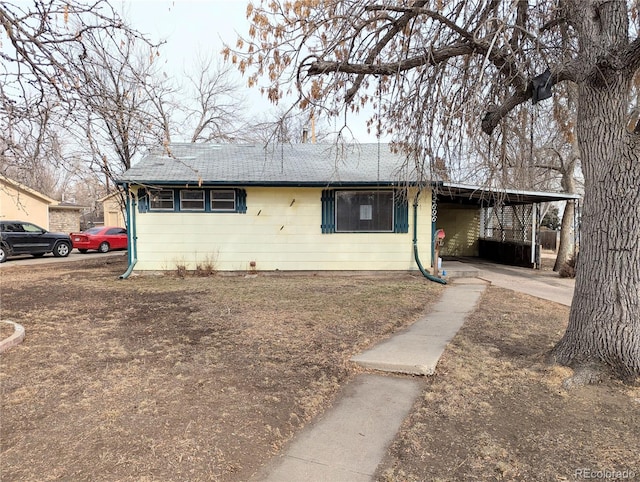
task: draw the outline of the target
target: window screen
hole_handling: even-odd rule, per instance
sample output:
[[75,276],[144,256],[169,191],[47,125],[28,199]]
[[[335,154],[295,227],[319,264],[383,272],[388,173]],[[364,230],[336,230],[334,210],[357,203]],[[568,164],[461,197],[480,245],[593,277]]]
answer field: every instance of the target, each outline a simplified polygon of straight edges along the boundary
[[394,232],[393,220],[394,216],[394,191],[336,191],[336,232]]
[[174,197],[173,190],[155,190],[150,192],[150,208],[154,210],[174,210]]
[[205,195],[204,190],[180,190],[180,210],[190,210],[205,211]]
[[211,211],[236,211],[236,194],[235,190],[211,190]]

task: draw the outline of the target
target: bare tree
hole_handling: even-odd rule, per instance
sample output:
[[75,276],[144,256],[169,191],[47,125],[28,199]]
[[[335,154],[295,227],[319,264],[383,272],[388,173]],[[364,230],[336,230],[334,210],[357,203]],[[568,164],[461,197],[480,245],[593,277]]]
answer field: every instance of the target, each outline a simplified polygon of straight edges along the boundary
[[25,104],[28,115],[19,116],[15,121],[7,124],[6,129],[0,136],[0,173],[54,199],[61,199],[81,170],[81,163],[71,147],[63,127],[65,119],[52,103],[40,99]]
[[2,104],[6,112],[14,118],[29,113],[25,106],[35,95],[42,100],[55,97],[61,105],[65,103],[72,108],[78,81],[75,73],[69,67],[75,64],[75,57],[86,50],[85,41],[91,38],[90,33],[101,32],[113,36],[121,35],[139,39],[151,46],[140,34],[123,23],[107,0],[99,0],[89,3],[73,0],[37,0],[32,2],[1,2],[0,7],[0,23],[8,40],[0,51],[1,64],[0,69]]
[[[556,94],[551,105],[551,113],[540,115],[536,118],[537,131],[532,131],[530,143],[535,146],[532,150],[532,171],[535,178],[543,182],[542,188],[549,188],[576,195],[582,188],[580,162],[580,152],[575,134],[576,116],[576,92],[572,84],[565,83],[556,86]],[[560,232],[560,241],[553,271],[559,271],[564,264],[575,254],[575,226],[576,204],[574,200],[569,200],[565,202]],[[536,187],[535,179],[529,185]]]
[[[534,173],[540,173],[549,177],[551,186],[564,192],[574,194],[579,192],[582,187],[580,169],[580,152],[573,132],[574,126],[568,126],[562,122],[557,122],[558,128],[554,130],[548,142],[537,149],[538,154],[534,166]],[[576,202],[572,200],[565,201],[560,232],[560,241],[553,271],[559,271],[570,259],[575,253],[575,240]]]
[[[472,173],[473,182],[486,185],[522,189],[554,190],[574,194],[582,187],[580,168],[580,155],[575,136],[575,93],[570,89],[564,92],[565,83],[556,87],[563,90],[563,95],[556,95],[551,104],[547,104],[547,108],[536,107],[535,112],[521,110],[513,117],[508,125],[503,126],[504,132],[499,140],[500,146],[494,148],[497,152],[493,152],[490,146],[491,137],[487,148],[487,138],[472,138],[471,147],[472,154],[465,168]],[[554,268],[556,272],[574,255],[575,201],[570,200],[565,202],[560,235],[560,242]]]
[[81,51],[75,56],[69,55],[73,63],[67,67],[76,75],[77,83],[75,90],[75,108],[72,114],[75,125],[79,127],[76,136],[87,148],[94,170],[102,171],[110,179],[114,179],[125,170],[130,168],[134,159],[145,149],[153,145],[161,144],[169,132],[162,115],[163,99],[158,97],[160,90],[148,87],[153,83],[155,51],[150,51],[147,45],[140,45],[136,38],[128,35],[113,35],[99,30],[86,33]]
[[323,120],[315,119],[308,111],[294,112],[290,109],[280,108],[271,113],[264,113],[260,116],[255,117],[246,127],[242,129],[243,133],[240,138],[243,142],[255,142],[266,145],[272,143],[305,143],[324,142],[331,137],[329,130]]
[[148,130],[155,133],[155,137],[160,136],[163,142],[167,144],[171,143],[174,135],[178,133],[175,128],[175,124],[179,122],[177,118],[181,117],[180,113],[180,103],[176,98],[178,88],[174,85],[166,74],[158,69],[153,69],[145,75],[144,81],[140,83],[147,97],[148,105],[151,111],[150,120],[152,128]]
[[[88,86],[97,84],[101,80],[86,74],[88,69],[78,70],[79,65],[86,64],[99,46],[95,39],[109,40],[115,49],[108,51],[113,55],[120,42],[129,43],[135,39],[152,51],[153,45],[121,20],[107,0],[98,0],[89,3],[73,0],[38,0],[31,2],[1,2],[0,7],[0,22],[8,40],[0,51],[0,140],[4,166],[26,164],[31,159],[47,160],[58,169],[72,168],[68,151],[62,159],[50,154],[41,156],[43,146],[57,141],[63,132],[74,129],[80,109],[91,95],[86,93]],[[38,136],[31,136],[33,142],[23,144],[26,130],[38,131]],[[40,152],[27,152],[27,145]],[[72,142],[67,134],[65,144]],[[92,123],[91,133],[97,128]],[[95,121],[87,117],[86,122]]]
[[236,73],[232,68],[215,61],[213,57],[200,57],[191,72],[184,73],[188,84],[182,87],[181,92],[182,103],[180,107],[185,117],[185,127],[190,130],[189,137],[191,143],[202,142],[226,142],[231,141],[238,137],[242,117],[244,100],[240,93],[239,84],[233,77]]
[[640,64],[640,40],[629,22],[637,14],[633,1],[563,0],[558,2],[482,0],[478,2],[429,0],[382,1],[347,0],[281,2],[269,0],[248,8],[249,38],[238,42],[236,53],[228,48],[225,53],[256,84],[261,75],[268,75],[272,83],[265,90],[270,100],[277,101],[285,95],[287,82],[296,81],[302,105],[336,111],[354,109],[371,101],[372,89],[377,88],[386,99],[379,112],[401,148],[417,152],[427,166],[443,151],[448,152],[481,130],[495,139],[504,134],[518,112],[551,96],[553,86],[567,81],[577,87],[576,138],[585,180],[580,257],[577,270],[576,288],[567,331],[552,353],[558,362],[578,368],[574,381],[590,380],[609,372],[627,380],[640,376],[640,208],[639,128],[628,126],[628,107],[633,77]]

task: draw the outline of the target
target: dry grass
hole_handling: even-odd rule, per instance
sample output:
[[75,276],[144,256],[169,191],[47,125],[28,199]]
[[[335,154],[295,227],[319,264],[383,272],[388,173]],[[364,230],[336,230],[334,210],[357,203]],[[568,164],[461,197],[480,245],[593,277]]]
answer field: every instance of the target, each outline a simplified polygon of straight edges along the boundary
[[[22,323],[27,330],[26,341],[1,357],[2,407],[1,480],[18,480],[245,481],[307,423],[330,405],[336,393],[357,371],[347,359],[419,317],[443,288],[418,277],[400,275],[389,277],[297,277],[252,275],[245,277],[152,276],[118,280],[125,264],[86,261],[25,269],[4,267],[2,273],[2,317]],[[404,424],[378,474],[382,481],[532,480],[537,481],[574,480],[578,469],[631,471],[640,479],[640,389],[612,382],[567,392],[560,384],[570,371],[546,365],[543,359],[565,328],[568,308],[496,288],[488,288],[479,307],[446,350],[435,375],[424,379],[424,392]]]
[[348,358],[420,316],[428,304],[436,299],[441,287],[422,278],[404,274],[387,277],[241,277],[153,276],[116,279],[126,268],[122,261],[96,262],[90,261],[26,268],[2,268],[2,316],[22,323],[26,330],[25,342],[2,356],[2,480],[246,480],[309,420],[328,407],[337,391],[355,372]]
[[0,322],[0,340],[3,340],[9,337],[14,334],[15,328],[13,324],[4,322]]
[[560,384],[571,372],[568,368],[546,365],[545,356],[564,331],[568,317],[568,308],[502,289],[490,288],[482,298],[480,309],[468,320],[445,352],[434,377],[427,380],[424,394],[403,426],[380,473],[380,481],[522,480],[531,481],[576,480],[576,470],[587,468],[594,470],[629,471],[640,477],[640,388],[613,382],[566,391]]

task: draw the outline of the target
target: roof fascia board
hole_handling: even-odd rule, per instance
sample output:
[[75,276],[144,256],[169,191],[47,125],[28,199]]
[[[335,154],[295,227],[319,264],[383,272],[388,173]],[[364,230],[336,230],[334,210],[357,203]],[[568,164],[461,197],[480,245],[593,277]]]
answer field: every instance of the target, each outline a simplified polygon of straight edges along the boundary
[[442,187],[447,188],[447,187],[469,191],[476,192],[483,194],[494,192],[517,196],[543,198],[557,198],[558,201],[570,199],[579,199],[582,197],[578,194],[537,191],[533,191],[509,189],[491,189],[484,187],[446,182],[442,182]]
[[[354,182],[356,181],[343,182],[312,182],[278,181],[271,182],[261,181],[209,181],[203,182],[193,181],[169,181],[147,180],[143,181],[133,180],[116,180],[117,184],[122,186],[127,185],[134,185],[145,186],[152,185],[156,186],[187,187],[200,187],[204,188],[209,187],[224,186],[269,187],[321,187],[325,188],[338,187],[356,187],[360,186],[373,187],[396,187],[407,186],[414,187],[419,184],[415,182],[372,181]],[[431,183],[432,186],[437,183]]]

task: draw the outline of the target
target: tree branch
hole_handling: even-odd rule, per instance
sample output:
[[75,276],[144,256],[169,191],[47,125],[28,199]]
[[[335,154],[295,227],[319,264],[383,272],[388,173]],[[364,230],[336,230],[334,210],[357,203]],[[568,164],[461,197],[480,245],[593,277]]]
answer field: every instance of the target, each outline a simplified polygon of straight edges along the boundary
[[[387,44],[408,24],[411,19],[415,17],[415,14],[410,12],[405,12],[399,19],[393,22],[389,31],[377,43],[372,49],[365,60],[365,64],[372,64],[376,58]],[[347,104],[351,101],[362,84],[365,74],[359,74],[345,96]],[[427,2],[424,0],[419,0],[414,3],[419,8]]]
[[[519,105],[532,98],[533,92],[533,85],[531,79],[527,84],[526,90],[522,90],[518,91],[505,100],[503,104],[487,111],[481,122],[481,128],[485,133],[490,135],[502,119],[507,116],[509,112]],[[547,85],[551,87],[562,81],[576,81],[577,77],[574,69],[570,67],[555,73],[552,72]]]
[[373,11],[390,11],[406,13],[411,13],[413,17],[419,15],[425,15],[442,23],[461,36],[469,40],[473,40],[473,34],[465,29],[460,27],[454,22],[437,12],[429,9],[415,6],[411,7],[406,7],[382,6],[375,5],[371,6],[367,6],[364,10]]
[[471,54],[474,52],[474,48],[471,44],[465,43],[456,44],[429,52],[429,54],[411,58],[397,62],[378,64],[368,63],[356,63],[318,60],[310,64],[307,70],[307,75],[319,75],[334,72],[338,72],[362,75],[392,75],[426,65],[435,65],[456,56]]

